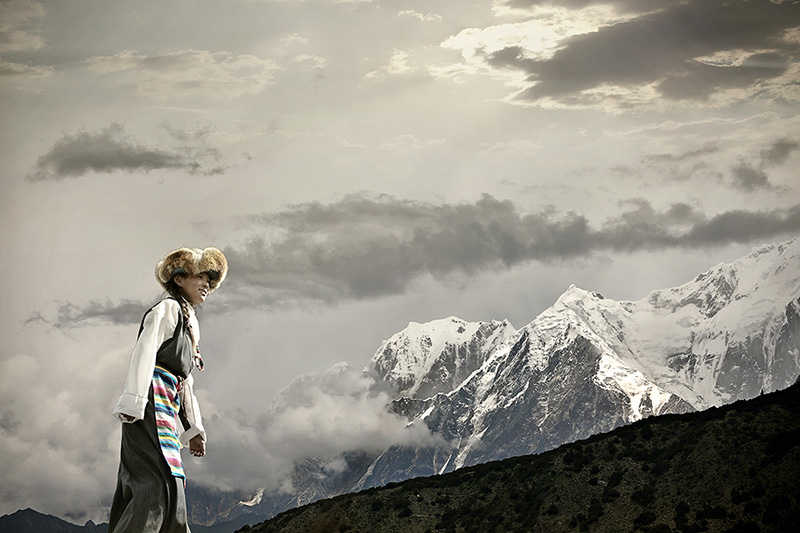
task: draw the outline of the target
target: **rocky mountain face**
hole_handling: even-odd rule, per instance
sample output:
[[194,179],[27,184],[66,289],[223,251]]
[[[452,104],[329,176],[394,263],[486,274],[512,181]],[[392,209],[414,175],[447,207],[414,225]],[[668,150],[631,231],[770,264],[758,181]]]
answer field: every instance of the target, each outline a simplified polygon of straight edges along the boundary
[[364,371],[393,392],[392,410],[406,417],[411,425],[425,425],[440,441],[415,448],[395,446],[376,454],[354,451],[344,457],[349,468],[330,477],[313,458],[295,469],[296,495],[282,495],[280,503],[264,496],[262,503],[249,509],[265,517],[287,508],[325,497],[411,478],[449,472],[459,468],[518,455],[538,453],[654,415],[702,410],[785,388],[800,376],[800,239],[764,247],[731,264],[721,264],[679,287],[655,291],[640,301],[615,301],[573,286],[529,324],[516,331],[507,321],[469,323],[454,317],[410,326],[382,344]]
[[713,409],[677,416],[652,417],[542,454],[523,456],[464,468],[448,474],[414,479],[300,507],[246,530],[250,533],[305,533],[311,531],[368,531],[372,533],[425,533],[439,531],[523,533],[589,531],[594,533],[704,531],[783,533],[800,529],[800,381],[787,389]]
[[[446,441],[436,447],[387,449],[368,469],[355,488],[366,488],[413,477],[444,473],[462,467],[523,454],[539,453],[648,416],[705,409],[781,389],[793,383],[800,373],[800,240],[766,246],[731,264],[721,264],[680,287],[656,291],[638,302],[619,302],[571,286],[554,305],[516,333],[507,323],[467,324],[451,318],[458,332],[477,331],[470,341],[453,344],[453,332],[442,327],[441,321],[424,326],[414,324],[385,343],[370,362],[367,372],[399,383],[393,409],[408,417],[410,424],[423,424]],[[483,364],[450,390],[444,388],[459,367],[451,359],[465,345],[486,351],[469,359]],[[437,347],[440,357],[408,349],[419,346]],[[440,384],[433,395],[418,394],[428,383]]]

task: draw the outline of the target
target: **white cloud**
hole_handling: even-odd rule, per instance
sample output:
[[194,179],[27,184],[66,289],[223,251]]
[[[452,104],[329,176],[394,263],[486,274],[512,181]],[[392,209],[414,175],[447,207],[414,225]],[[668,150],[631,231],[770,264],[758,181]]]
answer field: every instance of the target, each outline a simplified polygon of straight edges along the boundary
[[424,14],[413,10],[402,10],[398,12],[398,16],[409,16],[418,19],[423,22],[437,22],[442,20],[442,16],[438,14],[434,13],[428,13]]
[[[110,503],[117,464],[117,453],[119,442],[118,424],[111,418],[109,401],[121,383],[114,379],[98,379],[97,376],[121,376],[127,360],[127,349],[100,352],[91,350],[65,357],[64,347],[73,345],[73,340],[49,329],[46,334],[51,344],[48,361],[23,353],[4,358],[0,364],[0,477],[4,481],[0,493],[0,515],[20,508],[33,507],[41,512],[72,516],[77,520],[104,520],[108,518],[98,507],[99,502]],[[89,510],[94,510],[91,515],[82,515]],[[35,331],[42,333],[41,327],[34,327]]]
[[294,57],[294,61],[298,63],[310,65],[312,69],[313,68],[318,69],[324,68],[327,64],[327,59],[323,57],[317,55],[307,54],[299,54]]
[[394,49],[388,64],[377,70],[368,73],[364,76],[369,79],[379,79],[397,75],[407,74],[413,70],[408,64],[409,53],[397,49]]
[[504,81],[513,86],[521,88],[526,86],[526,74],[511,70],[499,70],[491,67],[485,62],[488,56],[509,47],[520,47],[530,59],[550,59],[560,47],[563,40],[573,35],[592,32],[604,25],[619,20],[620,16],[605,8],[590,8],[577,12],[565,9],[555,9],[540,12],[536,17],[520,22],[508,23],[488,26],[484,28],[467,28],[443,41],[440,46],[445,49],[459,51],[463,58],[463,62],[455,65],[437,65],[430,68],[433,74],[441,78],[449,77],[458,80],[465,74],[482,74]]

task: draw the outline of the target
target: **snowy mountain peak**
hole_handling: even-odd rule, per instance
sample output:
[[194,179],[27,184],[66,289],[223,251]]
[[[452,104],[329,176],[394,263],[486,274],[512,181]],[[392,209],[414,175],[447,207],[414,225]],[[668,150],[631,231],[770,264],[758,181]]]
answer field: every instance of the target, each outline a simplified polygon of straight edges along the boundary
[[455,316],[423,323],[410,322],[407,328],[384,341],[364,371],[389,384],[398,396],[426,398],[441,392],[449,392],[481,365],[495,347],[500,345],[517,332],[507,320],[486,322],[467,322]]
[[[762,390],[773,390],[787,386],[800,370],[800,357],[792,339],[793,320],[787,310],[798,306],[800,295],[800,238],[783,243],[760,247],[747,256],[728,264],[720,264],[681,286],[651,292],[646,298],[635,302],[598,301],[587,298],[571,306],[585,311],[581,316],[583,324],[597,336],[594,340],[623,365],[642,373],[665,390],[684,398],[699,409],[757,395]],[[787,342],[775,343],[778,338],[784,338]]]
[[795,292],[800,282],[800,271],[790,266],[800,264],[800,238],[788,242],[760,247],[745,257],[728,264],[720,264],[698,276],[693,280],[679,287],[654,291],[645,300],[655,308],[674,309],[688,305],[694,305],[707,318],[714,317],[719,311],[737,301],[744,299],[751,299],[755,294],[774,303],[781,299],[788,301],[789,296]]
[[[385,343],[373,359],[371,368],[378,378],[385,377],[403,397],[394,406],[414,424],[422,424],[452,445],[428,447],[395,448],[376,459],[356,488],[363,488],[416,475],[429,475],[484,461],[540,451],[652,415],[680,413],[752,397],[793,384],[800,372],[800,240],[762,247],[736,262],[718,265],[682,286],[652,292],[640,301],[616,301],[571,285],[554,304],[519,331],[491,325],[435,321],[410,327]],[[473,330],[477,334],[472,340],[465,338]],[[466,328],[456,334],[453,327]]]

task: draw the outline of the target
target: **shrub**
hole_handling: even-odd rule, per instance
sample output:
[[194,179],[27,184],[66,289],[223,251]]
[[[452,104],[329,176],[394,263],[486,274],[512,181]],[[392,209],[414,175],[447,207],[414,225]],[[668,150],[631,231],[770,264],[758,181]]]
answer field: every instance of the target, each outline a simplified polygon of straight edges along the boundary
[[614,488],[608,486],[604,488],[602,495],[602,499],[604,502],[608,502],[612,500],[620,497],[620,493]]
[[615,470],[609,478],[608,483],[608,487],[615,487],[619,485],[622,480],[624,476],[625,472],[624,470]]
[[642,506],[647,506],[655,501],[654,490],[654,486],[650,484],[636,491],[631,494],[631,501],[638,504]]
[[590,504],[588,512],[589,514],[588,519],[591,524],[599,520],[600,517],[604,514],[604,510],[603,505],[597,498],[593,498]]
[[634,525],[639,527],[648,525],[652,523],[656,520],[657,516],[654,512],[649,510],[645,510],[638,516],[634,519]]

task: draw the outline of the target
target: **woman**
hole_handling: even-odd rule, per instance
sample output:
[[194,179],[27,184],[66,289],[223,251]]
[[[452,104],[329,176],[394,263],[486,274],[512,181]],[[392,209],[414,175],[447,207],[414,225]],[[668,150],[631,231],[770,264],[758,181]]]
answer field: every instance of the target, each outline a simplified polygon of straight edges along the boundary
[[109,521],[109,533],[126,532],[148,532],[173,533],[189,531],[184,491],[185,479],[179,448],[188,445],[193,456],[204,457],[206,436],[193,386],[192,368],[204,369],[198,346],[199,330],[194,308],[222,283],[227,273],[227,260],[220,250],[211,247],[203,249],[181,248],[170,253],[156,266],[156,277],[166,292],[165,297],[145,313],[132,355],[123,393],[116,404],[114,414],[123,424],[118,478]]

